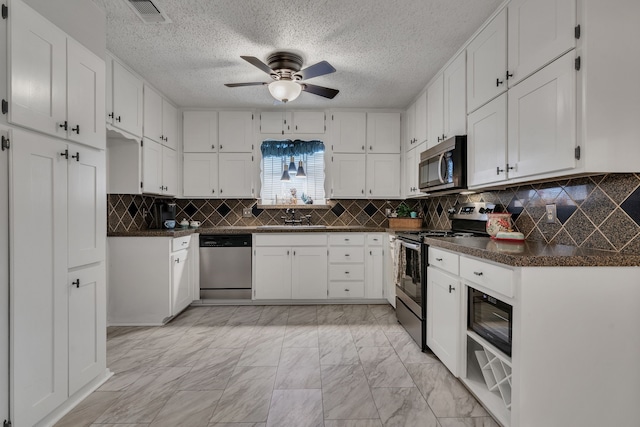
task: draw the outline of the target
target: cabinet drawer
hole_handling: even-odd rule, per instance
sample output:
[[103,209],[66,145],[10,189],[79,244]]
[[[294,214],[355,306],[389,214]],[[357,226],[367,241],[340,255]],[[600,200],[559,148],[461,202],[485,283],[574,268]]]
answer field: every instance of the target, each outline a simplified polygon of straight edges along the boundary
[[329,298],[364,298],[364,282],[362,281],[347,282],[337,281],[331,281],[329,284]]
[[513,297],[513,270],[484,262],[479,260],[462,257],[460,259],[460,276],[469,281],[483,286],[488,289],[492,290],[508,297]]
[[430,266],[437,267],[452,274],[457,275],[459,274],[459,255],[446,251],[431,247],[429,247],[428,258],[428,262]]
[[349,281],[353,280],[364,281],[364,264],[331,264],[329,267],[329,280],[334,281]]
[[362,263],[364,260],[364,251],[363,247],[331,247],[329,251],[329,261],[332,263]]
[[172,241],[172,252],[188,248],[191,239],[191,235],[187,235],[189,236],[178,237],[180,238],[174,238]]
[[384,239],[383,238],[384,234],[367,234],[366,239],[367,245],[370,246],[381,246]]
[[360,246],[364,245],[365,239],[364,233],[351,233],[347,234],[329,234],[329,244],[332,246],[336,245],[349,246]]
[[274,233],[254,234],[254,242],[255,246],[327,246],[327,236],[323,233],[308,233],[302,232],[300,233]]

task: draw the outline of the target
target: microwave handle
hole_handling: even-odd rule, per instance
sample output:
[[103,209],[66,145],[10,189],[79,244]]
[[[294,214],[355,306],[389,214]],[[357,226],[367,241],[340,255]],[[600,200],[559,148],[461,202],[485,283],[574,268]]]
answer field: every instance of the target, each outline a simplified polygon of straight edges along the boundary
[[420,244],[413,244],[400,239],[399,242],[400,240],[401,245],[410,249],[416,250],[420,250],[421,246]]
[[442,175],[442,162],[444,158],[445,154],[444,151],[440,156],[438,162],[438,177],[439,181],[443,184],[445,183],[444,177]]

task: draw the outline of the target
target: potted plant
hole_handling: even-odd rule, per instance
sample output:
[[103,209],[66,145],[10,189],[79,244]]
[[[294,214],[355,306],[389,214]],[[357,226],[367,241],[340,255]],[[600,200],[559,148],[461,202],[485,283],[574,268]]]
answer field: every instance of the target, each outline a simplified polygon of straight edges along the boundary
[[397,217],[393,218],[389,218],[389,228],[396,229],[416,229],[422,227],[422,218],[415,218],[415,212],[404,203],[401,203],[395,210]]

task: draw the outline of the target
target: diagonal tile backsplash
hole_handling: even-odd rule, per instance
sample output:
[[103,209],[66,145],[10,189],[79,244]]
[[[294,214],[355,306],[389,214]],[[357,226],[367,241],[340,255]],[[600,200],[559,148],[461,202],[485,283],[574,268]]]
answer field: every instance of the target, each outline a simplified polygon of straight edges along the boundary
[[[609,174],[543,183],[522,185],[507,189],[463,196],[455,195],[410,200],[406,201],[409,206],[424,213],[424,226],[435,229],[449,229],[451,225],[446,211],[457,203],[473,201],[485,201],[504,205],[513,215],[516,227],[530,240],[631,253],[640,253],[640,174]],[[177,219],[200,220],[204,227],[227,226],[251,226],[283,223],[281,217],[285,215],[285,209],[259,209],[255,200],[233,199],[177,199]],[[364,226],[387,227],[386,208],[394,209],[403,201],[399,200],[352,200],[344,199],[330,201],[331,207],[305,210],[305,214],[310,214],[312,223],[334,226]],[[108,231],[113,232],[140,230],[148,227],[150,209],[156,198],[151,196],[113,194],[108,196]],[[546,204],[557,204],[557,221],[553,224],[548,224],[543,220]],[[249,218],[242,218],[243,208],[250,208],[253,215]]]

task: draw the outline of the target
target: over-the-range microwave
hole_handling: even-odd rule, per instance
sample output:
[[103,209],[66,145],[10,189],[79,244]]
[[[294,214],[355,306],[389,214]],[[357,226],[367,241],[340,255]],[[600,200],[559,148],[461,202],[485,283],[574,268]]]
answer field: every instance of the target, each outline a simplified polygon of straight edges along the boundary
[[467,137],[463,135],[451,137],[421,153],[419,167],[419,185],[420,191],[428,194],[448,192],[453,192],[467,189]]

